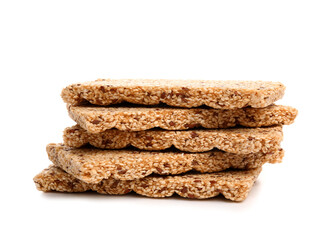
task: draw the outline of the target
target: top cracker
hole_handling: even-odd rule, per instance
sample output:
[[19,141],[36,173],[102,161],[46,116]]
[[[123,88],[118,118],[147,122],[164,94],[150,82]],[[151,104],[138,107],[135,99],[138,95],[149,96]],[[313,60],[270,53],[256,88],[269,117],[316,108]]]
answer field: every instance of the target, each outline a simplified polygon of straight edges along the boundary
[[175,80],[153,79],[99,79],[95,81],[73,84],[63,89],[61,96],[65,102],[73,105],[77,105],[88,102],[97,105],[109,105],[124,102],[147,105],[156,105],[162,103],[172,106],[189,108],[204,105],[214,108],[228,109],[239,108],[250,106],[256,108],[260,108],[265,107],[282,98],[284,94],[285,86],[278,82],[254,81],[235,81],[205,80]]

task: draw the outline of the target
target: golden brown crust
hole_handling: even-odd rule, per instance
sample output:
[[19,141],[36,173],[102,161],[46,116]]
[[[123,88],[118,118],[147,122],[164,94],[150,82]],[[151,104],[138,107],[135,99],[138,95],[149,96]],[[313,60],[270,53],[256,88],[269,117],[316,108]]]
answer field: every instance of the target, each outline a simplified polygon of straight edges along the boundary
[[147,105],[155,105],[160,103],[164,103],[171,106],[184,107],[195,107],[205,105],[214,108],[229,109],[249,106],[258,108],[267,106],[282,98],[285,90],[285,86],[278,82],[254,81],[246,81],[192,80],[176,80],[154,79],[100,79],[96,81],[74,84],[68,86],[62,90],[61,96],[66,103],[77,105],[86,101],[96,105],[107,105],[125,102]]
[[163,150],[173,146],[181,151],[194,152],[202,152],[211,150],[214,148],[227,152],[241,154],[254,153],[260,151],[265,153],[274,148],[278,148],[283,137],[282,126],[259,128],[245,128],[225,129],[207,130],[209,129],[197,130],[177,131],[157,130],[135,131],[123,131],[115,129],[110,129],[100,133],[90,133],[76,124],[75,126],[66,128],[63,135],[64,144],[70,147],[74,147],[78,148],[89,143],[95,147],[103,149],[119,149],[132,146],[142,150]]
[[193,170],[200,172],[218,172],[229,168],[242,169],[248,169],[260,167],[266,162],[273,163],[281,162],[284,152],[282,149],[276,149],[271,152],[263,153],[261,152],[249,154],[233,154],[215,150],[202,153],[173,152],[145,151],[119,150],[105,150],[90,148],[84,148],[76,149],[65,146],[61,144],[48,144],[47,151],[50,160],[56,165],[60,167],[73,176],[87,183],[97,183],[109,177],[120,180],[130,180],[143,178],[153,173],[164,175],[184,173]]
[[70,192],[84,192],[89,190],[90,188],[89,184],[79,180],[76,178],[68,174],[58,167],[54,166],[55,165],[50,165],[49,167],[45,169],[40,173],[33,178],[34,181],[38,190],[43,191],[47,191]]
[[75,121],[83,128],[92,133],[99,133],[109,129],[115,128],[121,130],[140,131],[157,127],[168,130],[182,130],[191,129],[200,126],[207,128],[227,128],[236,126],[253,127],[259,127],[279,125],[285,125],[293,123],[297,113],[296,109],[288,106],[274,105],[264,108],[254,109],[256,108],[246,108],[230,110],[211,109],[199,108],[188,109],[167,107],[163,108],[117,107],[81,106],[74,106],[68,105],[68,111],[71,118]]
[[47,192],[51,191],[68,192],[82,192],[90,190],[103,194],[125,194],[134,191],[139,194],[150,197],[167,197],[171,196],[175,193],[183,197],[188,198],[204,199],[214,197],[222,193],[224,197],[233,201],[243,201],[247,196],[258,176],[261,171],[261,167],[252,170],[236,171],[229,171],[207,174],[189,174],[174,176],[168,176],[164,177],[158,176],[151,176],[141,179],[131,181],[117,180],[110,178],[103,181],[97,184],[87,184],[75,178],[62,170],[58,167],[52,165],[34,177],[34,181],[38,190]]

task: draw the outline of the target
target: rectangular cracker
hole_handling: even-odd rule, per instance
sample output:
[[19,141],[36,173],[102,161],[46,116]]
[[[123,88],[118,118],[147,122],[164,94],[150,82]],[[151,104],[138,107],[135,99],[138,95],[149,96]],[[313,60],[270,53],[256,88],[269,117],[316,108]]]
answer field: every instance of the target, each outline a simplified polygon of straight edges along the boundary
[[273,163],[281,162],[284,152],[282,149],[277,149],[272,152],[264,153],[261,152],[248,154],[233,154],[215,150],[201,153],[192,153],[176,151],[166,151],[162,152],[156,151],[111,150],[106,150],[91,148],[79,148],[79,149],[67,147],[62,144],[48,144],[47,151],[49,159],[56,165],[75,177],[87,183],[97,183],[109,177],[120,180],[130,180],[143,178],[153,173],[164,175],[184,173],[193,170],[204,173],[207,172],[218,172],[229,168],[242,169],[248,169],[260,167],[266,162]]
[[255,153],[261,151],[265,153],[279,147],[283,137],[282,126],[259,128],[246,128],[218,129],[214,130],[204,129],[180,131],[155,130],[137,131],[123,131],[115,129],[110,129],[100,133],[91,133],[82,128],[78,125],[66,128],[63,135],[64,144],[70,147],[78,148],[88,144],[101,149],[120,149],[132,146],[142,150],[163,150],[173,146],[181,151],[194,152],[202,152],[211,150],[214,148],[227,152],[241,154]]
[[204,105],[214,108],[229,109],[246,107],[249,106],[259,108],[268,106],[284,96],[285,86],[281,83],[277,82],[255,81],[232,81],[210,80],[177,80],[155,79],[100,79],[91,82],[79,83],[70,85],[63,89],[61,95],[64,101],[69,104],[78,105],[84,102],[88,102],[97,105],[107,105],[125,102],[147,105],[155,105],[160,103],[164,103],[170,106],[183,107],[196,107]]
[[83,192],[91,190],[103,194],[126,194],[132,191],[144,196],[151,197],[169,197],[176,193],[181,197],[197,199],[204,199],[214,197],[221,194],[226,198],[235,201],[243,201],[247,196],[258,176],[261,171],[261,167],[254,169],[241,171],[229,171],[207,174],[189,174],[174,176],[151,176],[141,179],[130,181],[118,180],[111,178],[104,180],[97,184],[87,184],[67,173],[58,167],[52,165],[37,175],[33,179],[38,190],[46,192],[52,191],[65,192]]
[[165,107],[167,108],[113,107],[87,106],[75,106],[69,105],[67,106],[70,117],[86,130],[92,133],[99,133],[112,128],[116,128],[120,130],[140,131],[157,127],[168,130],[184,130],[194,128],[200,126],[206,128],[226,128],[238,126],[251,127],[259,127],[279,125],[285,125],[293,123],[297,113],[296,109],[288,106],[272,105],[265,108],[247,108],[228,110],[197,108],[190,109],[176,108]]

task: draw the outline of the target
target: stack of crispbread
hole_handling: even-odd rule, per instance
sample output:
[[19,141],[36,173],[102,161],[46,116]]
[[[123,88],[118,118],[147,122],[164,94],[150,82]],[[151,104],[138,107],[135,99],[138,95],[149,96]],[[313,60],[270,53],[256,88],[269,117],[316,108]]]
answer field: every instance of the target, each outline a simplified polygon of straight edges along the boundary
[[225,198],[235,201],[241,201],[245,199],[258,176],[264,163],[280,163],[284,153],[280,146],[282,139],[282,125],[291,124],[297,115],[297,110],[291,107],[272,104],[277,100],[283,97],[285,88],[283,84],[275,82],[253,81],[202,81],[190,80],[100,79],[93,82],[73,84],[63,89],[62,97],[65,102],[70,116],[78,124],[64,129],[63,144],[48,144],[47,149],[48,155],[53,164],[36,176],[33,180],[40,191],[81,192],[90,190],[105,194],[125,194],[133,191],[144,196],[155,197],[167,197],[176,193],[183,197],[200,199],[213,197],[222,194]]

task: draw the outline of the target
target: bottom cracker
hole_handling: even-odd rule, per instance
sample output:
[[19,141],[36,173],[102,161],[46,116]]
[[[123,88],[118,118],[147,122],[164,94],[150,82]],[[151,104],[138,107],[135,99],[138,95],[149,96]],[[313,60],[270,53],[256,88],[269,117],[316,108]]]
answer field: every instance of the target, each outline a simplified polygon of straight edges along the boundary
[[247,196],[258,176],[261,171],[261,167],[249,170],[238,170],[204,174],[186,174],[174,176],[149,176],[141,179],[133,180],[117,180],[113,178],[105,179],[97,184],[88,184],[70,175],[58,167],[51,165],[33,178],[38,190],[46,192],[52,191],[67,192],[84,192],[90,190],[103,194],[126,194],[132,191],[148,197],[167,197],[171,196],[175,193],[183,197],[190,198],[202,199],[214,197],[221,194],[226,198],[235,201],[243,201]]

